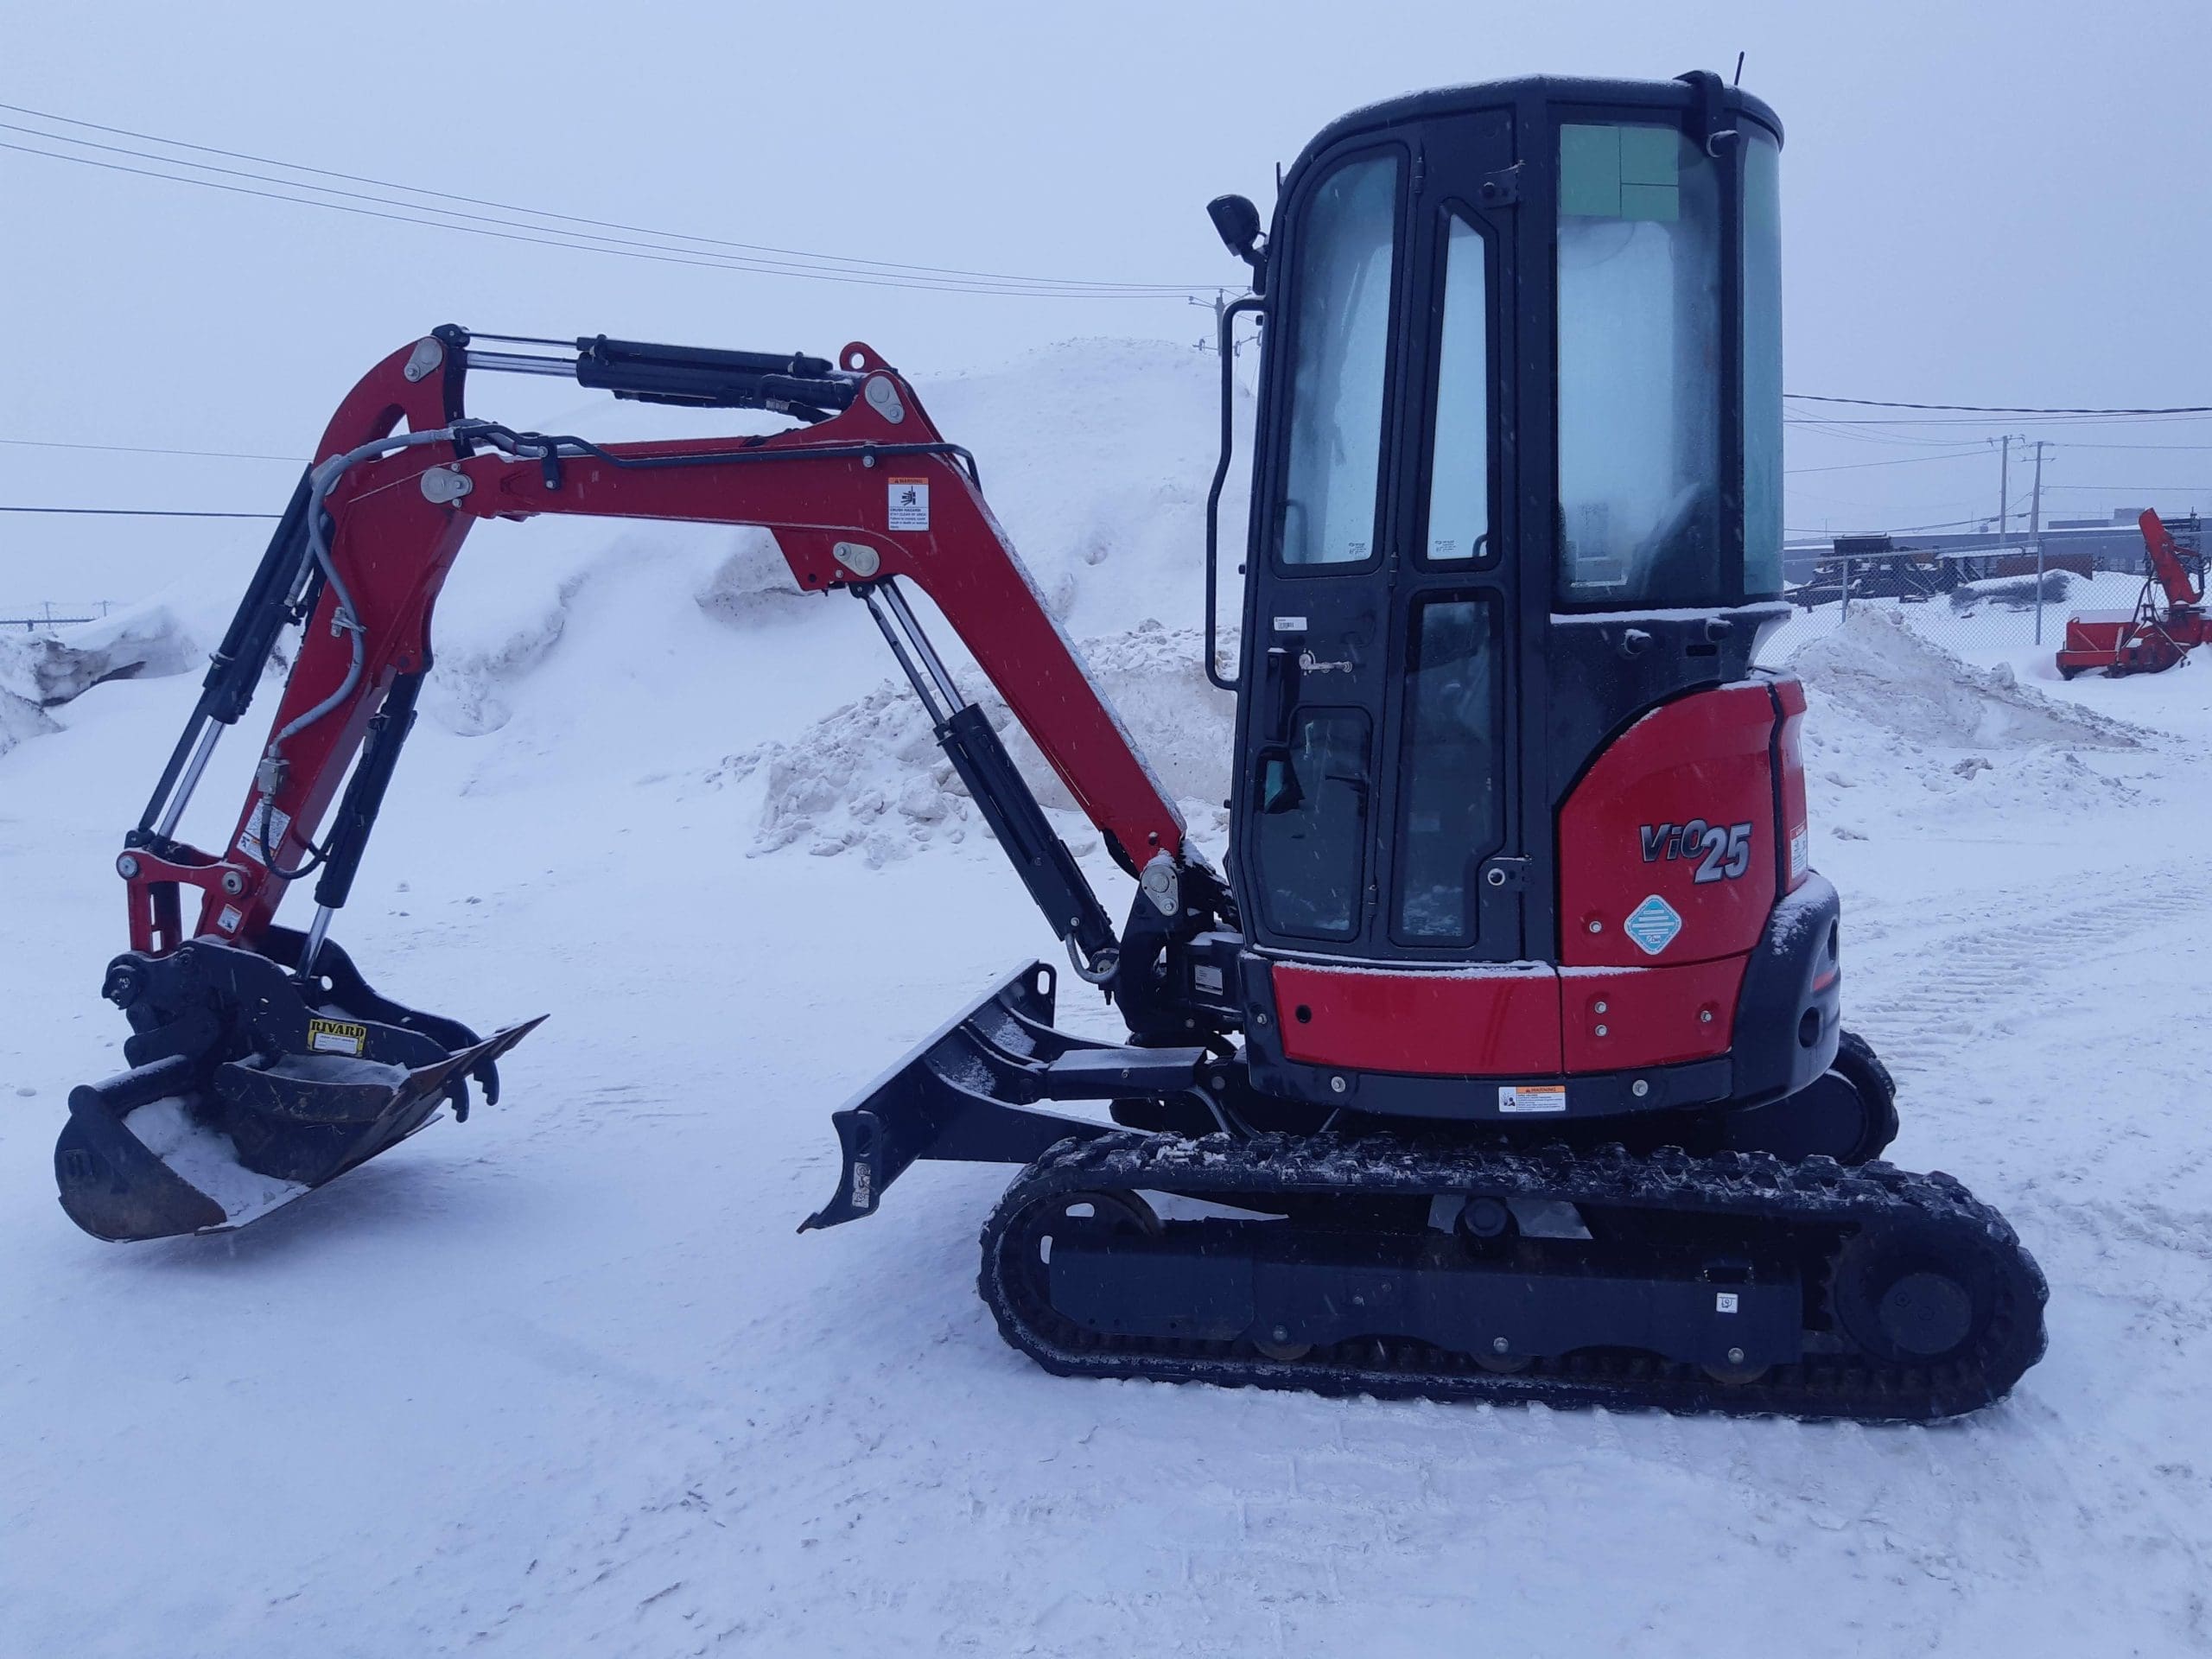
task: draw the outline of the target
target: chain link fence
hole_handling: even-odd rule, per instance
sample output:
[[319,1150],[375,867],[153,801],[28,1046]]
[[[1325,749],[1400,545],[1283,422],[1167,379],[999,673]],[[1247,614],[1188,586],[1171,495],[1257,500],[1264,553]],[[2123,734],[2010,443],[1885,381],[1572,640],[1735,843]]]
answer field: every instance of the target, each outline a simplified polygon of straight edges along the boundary
[[45,601],[9,608],[20,610],[21,614],[0,613],[0,632],[40,633],[105,618],[113,607],[113,601],[68,602]]

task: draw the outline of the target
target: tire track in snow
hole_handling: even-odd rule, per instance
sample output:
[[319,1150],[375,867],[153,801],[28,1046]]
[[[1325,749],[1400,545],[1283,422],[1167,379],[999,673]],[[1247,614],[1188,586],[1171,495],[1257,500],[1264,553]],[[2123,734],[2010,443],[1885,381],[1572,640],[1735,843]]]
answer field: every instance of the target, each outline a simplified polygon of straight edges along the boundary
[[[2176,868],[2145,873],[2139,884],[2103,901],[2050,910],[2047,889],[2013,889],[1993,893],[1911,929],[1885,936],[1874,975],[1881,993],[1861,1000],[1847,999],[1847,1022],[1866,1031],[1892,1069],[1916,1071],[1948,1065],[1988,1041],[2005,1015],[2046,1001],[2052,982],[2087,963],[2155,950],[2182,913],[2212,909],[2212,899],[2186,871]],[[1972,922],[2008,906],[2024,919],[1975,927]]]

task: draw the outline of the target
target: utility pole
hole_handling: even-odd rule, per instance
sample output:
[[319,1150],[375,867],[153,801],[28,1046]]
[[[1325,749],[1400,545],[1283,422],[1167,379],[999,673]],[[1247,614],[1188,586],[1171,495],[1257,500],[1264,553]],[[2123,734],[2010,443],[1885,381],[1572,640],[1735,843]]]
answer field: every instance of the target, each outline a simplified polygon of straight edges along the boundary
[[2001,444],[2000,461],[2000,509],[1998,524],[2000,544],[2009,533],[2009,450],[2013,439],[2009,434],[1996,440]]
[[2030,533],[2035,548],[2037,563],[2035,644],[2043,644],[2044,582],[2045,573],[2044,549],[2040,525],[2040,501],[2041,479],[2044,450],[2050,446],[2047,441],[2037,440],[2034,442],[2035,471],[2031,505]]
[[1193,296],[1186,296],[1186,303],[1211,309],[1214,318],[1214,330],[1211,339],[1203,339],[1196,345],[1200,353],[1217,349],[1222,316],[1227,304],[1224,291],[1217,289],[1210,302]]

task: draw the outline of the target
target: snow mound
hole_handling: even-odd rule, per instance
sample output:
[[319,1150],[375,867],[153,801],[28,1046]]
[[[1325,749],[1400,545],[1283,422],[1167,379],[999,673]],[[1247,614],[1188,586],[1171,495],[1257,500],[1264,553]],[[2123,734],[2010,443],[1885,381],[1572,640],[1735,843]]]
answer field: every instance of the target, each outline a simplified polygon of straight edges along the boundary
[[61,728],[43,713],[38,703],[0,688],[0,754],[4,754],[27,738],[58,732]]
[[461,736],[482,736],[504,728],[513,715],[508,689],[550,656],[566,630],[574,602],[587,578],[575,575],[563,582],[535,608],[517,611],[500,630],[485,638],[464,638],[460,644],[448,643],[440,629],[432,669],[424,690],[424,711],[447,730]]
[[737,546],[717,567],[695,596],[701,609],[713,620],[741,630],[762,623],[805,620],[822,613],[821,596],[801,590],[793,581],[789,566],[769,531],[749,529],[737,532]]
[[1895,613],[1867,607],[1855,612],[1836,630],[1797,649],[1789,664],[1807,684],[1859,719],[1911,742],[1957,748],[2139,748],[2148,734],[2085,709],[2063,705],[2018,683],[2009,666],[1978,669],[1911,630]]
[[[835,710],[790,741],[770,741],[730,756],[709,776],[714,784],[734,783],[766,771],[765,797],[753,852],[757,855],[798,845],[821,857],[857,849],[872,868],[903,858],[935,841],[958,843],[984,828],[909,687],[887,680],[861,699]],[[1235,716],[1234,697],[1207,683],[1199,629],[1167,629],[1149,619],[1130,632],[1086,641],[1080,649],[1095,680],[1147,756],[1169,796],[1214,812],[1227,793]],[[1025,778],[1048,810],[1073,812],[1076,804],[997,694],[987,691],[976,700]],[[1096,848],[1096,836],[1077,829],[1067,833],[1073,850],[1081,856]]]
[[152,601],[118,611],[105,618],[44,635],[0,639],[0,689],[43,709],[67,703],[95,685],[116,679],[162,677],[190,671],[205,658],[189,630],[168,605]]
[[[920,375],[916,386],[938,428],[979,458],[984,493],[1056,617],[1084,638],[1129,631],[1148,617],[1197,618],[1203,607],[1205,499],[1219,442],[1219,359],[1170,341],[1088,338],[1036,350],[995,370],[955,376]],[[1236,467],[1220,507],[1226,540],[1240,547],[1246,519],[1245,468]],[[1253,396],[1241,382],[1234,395],[1240,434],[1248,434]],[[1225,610],[1236,613],[1235,558],[1224,574]],[[1249,454],[1249,436],[1239,435],[1240,454]]]

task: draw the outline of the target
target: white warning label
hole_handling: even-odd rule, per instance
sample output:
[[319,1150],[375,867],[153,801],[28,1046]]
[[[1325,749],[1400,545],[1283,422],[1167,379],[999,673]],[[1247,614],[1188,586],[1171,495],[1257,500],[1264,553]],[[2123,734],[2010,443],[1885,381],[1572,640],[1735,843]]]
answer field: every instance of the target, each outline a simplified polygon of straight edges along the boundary
[[[235,845],[239,853],[265,865],[270,864],[270,858],[262,839],[264,823],[264,810],[257,800]],[[282,847],[291,821],[289,814],[282,810],[270,807],[265,814],[267,833],[277,846]]]
[[930,527],[929,483],[925,479],[893,478],[888,480],[888,529],[894,531],[928,531]]
[[1566,1088],[1563,1084],[1499,1085],[1497,1094],[1497,1109],[1501,1114],[1514,1115],[1564,1113],[1567,1108]]

